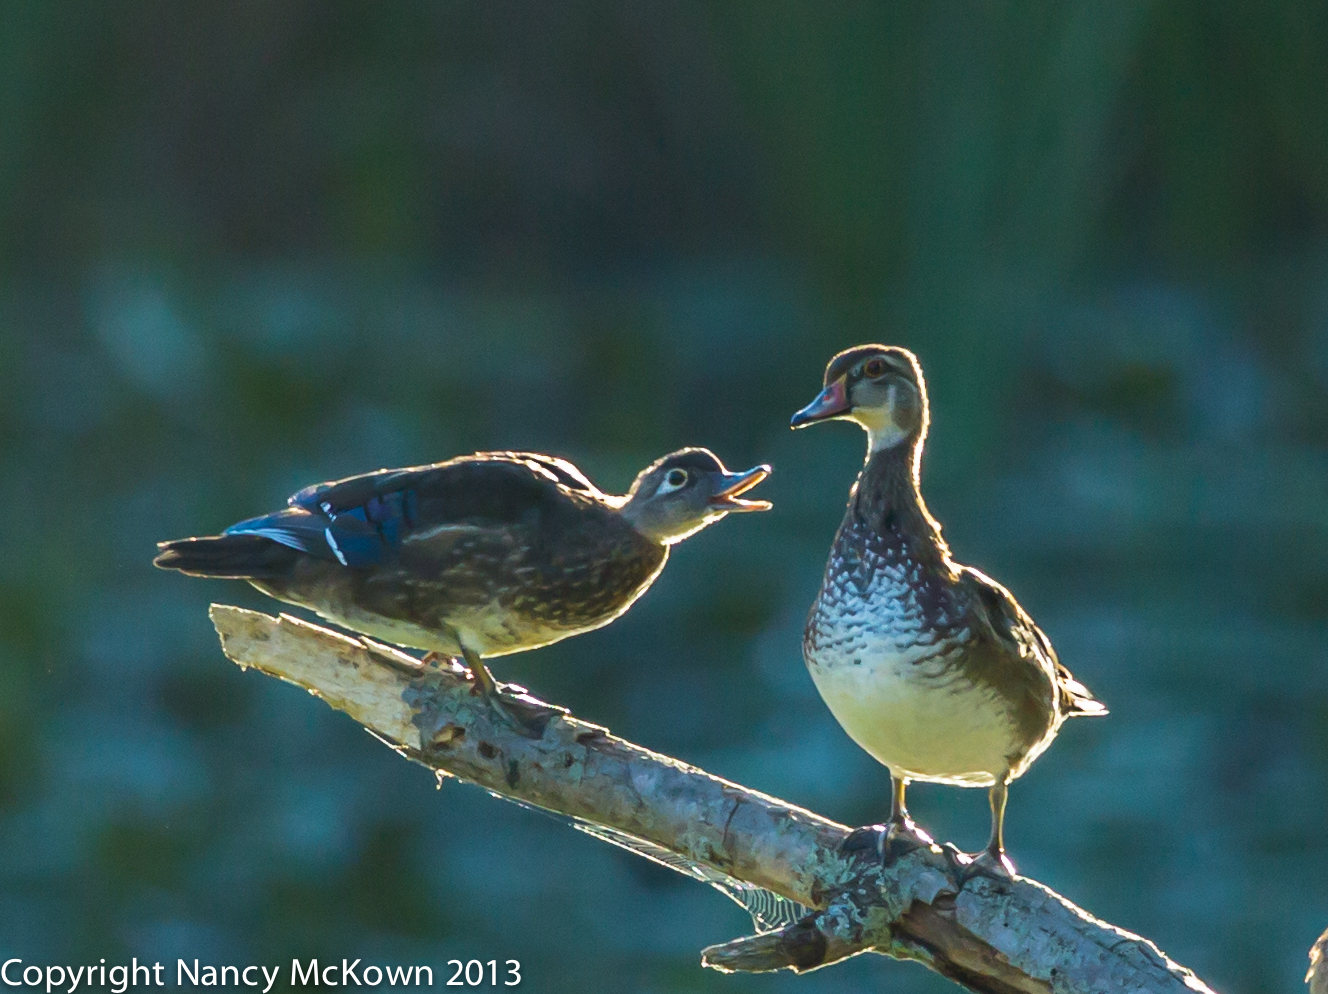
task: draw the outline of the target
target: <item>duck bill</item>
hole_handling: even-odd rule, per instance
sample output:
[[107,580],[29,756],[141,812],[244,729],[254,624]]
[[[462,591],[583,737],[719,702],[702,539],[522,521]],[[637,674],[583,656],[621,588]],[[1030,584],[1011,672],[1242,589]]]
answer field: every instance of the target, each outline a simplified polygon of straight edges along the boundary
[[731,512],[763,511],[772,508],[770,502],[762,500],[742,500],[740,495],[752,489],[770,474],[771,466],[761,465],[741,473],[719,472],[712,474],[715,480],[716,490],[709,500],[710,507]]
[[791,428],[796,429],[821,421],[843,416],[850,412],[851,406],[847,397],[846,377],[841,377],[826,386],[811,403],[796,413],[792,418],[790,424]]

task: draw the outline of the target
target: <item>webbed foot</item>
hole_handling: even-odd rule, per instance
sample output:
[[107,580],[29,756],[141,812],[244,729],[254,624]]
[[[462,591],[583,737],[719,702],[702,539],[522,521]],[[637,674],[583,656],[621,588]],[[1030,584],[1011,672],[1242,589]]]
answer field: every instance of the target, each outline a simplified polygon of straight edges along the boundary
[[[472,693],[482,696],[499,721],[524,737],[540,740],[554,712],[546,708],[530,707],[515,699],[505,697],[491,673],[478,656],[466,652],[465,658],[471,678]],[[519,691],[524,688],[514,688]]]
[[994,850],[990,848],[974,856],[957,853],[965,862],[955,860],[957,880],[960,886],[977,877],[984,877],[1003,882],[1013,880],[1017,872],[1014,864],[1003,850]]
[[888,864],[917,849],[935,846],[934,839],[905,814],[900,817],[892,817],[885,827],[885,831],[881,834],[879,847],[882,860]]

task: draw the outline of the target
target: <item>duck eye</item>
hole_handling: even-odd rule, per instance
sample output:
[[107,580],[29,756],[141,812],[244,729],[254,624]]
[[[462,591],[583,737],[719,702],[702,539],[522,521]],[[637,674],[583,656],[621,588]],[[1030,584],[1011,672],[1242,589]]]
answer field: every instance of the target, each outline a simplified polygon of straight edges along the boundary
[[880,358],[873,358],[864,365],[863,371],[866,376],[873,379],[882,375],[886,370],[886,364],[884,360]]
[[667,474],[666,481],[672,488],[678,488],[682,486],[687,482],[688,476],[685,470],[678,469],[673,469]]

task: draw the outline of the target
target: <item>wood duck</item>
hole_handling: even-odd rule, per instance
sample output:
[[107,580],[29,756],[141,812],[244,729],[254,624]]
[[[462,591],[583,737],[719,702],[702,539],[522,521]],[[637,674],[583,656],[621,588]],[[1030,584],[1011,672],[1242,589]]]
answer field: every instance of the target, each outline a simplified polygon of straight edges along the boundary
[[509,722],[483,658],[532,649],[606,625],[626,611],[660,574],[672,546],[732,512],[766,510],[771,504],[740,497],[770,474],[766,464],[735,474],[705,448],[687,448],[665,455],[639,473],[626,496],[605,495],[572,463],[546,455],[510,452],[480,453],[427,466],[377,472],[304,488],[289,499],[286,509],[231,525],[221,535],[162,542],[154,565],[192,575],[244,579],[269,596],[309,609],[346,628],[429,653],[425,660],[461,656],[477,688]]
[[850,737],[891,771],[894,799],[884,845],[902,851],[932,842],[908,817],[904,793],[910,780],[989,788],[993,830],[986,851],[970,864],[972,871],[1007,877],[1015,871],[1004,850],[1003,821],[1008,788],[1052,742],[1065,718],[1108,713],[1059,661],[1047,637],[1004,587],[975,569],[955,562],[920,494],[920,464],[930,416],[924,379],[917,357],[905,349],[872,344],[845,350],[829,361],[820,395],[791,419],[793,429],[833,418],[855,421],[868,432],[867,460],[855,483],[804,631],[803,655],[821,696]]

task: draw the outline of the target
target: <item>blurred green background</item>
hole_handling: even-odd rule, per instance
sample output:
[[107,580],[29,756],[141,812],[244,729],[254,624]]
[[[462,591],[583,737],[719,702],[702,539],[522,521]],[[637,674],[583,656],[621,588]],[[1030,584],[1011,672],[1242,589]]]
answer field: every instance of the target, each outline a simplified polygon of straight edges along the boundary
[[[226,663],[204,612],[210,600],[271,607],[245,585],[190,580],[149,567],[156,540],[216,531],[317,480],[487,448],[528,447],[572,457],[606,489],[622,489],[651,458],[685,443],[713,446],[731,466],[772,461],[772,514],[730,519],[686,543],[642,603],[608,629],[498,663],[497,672],[637,741],[851,824],[879,820],[889,808],[886,772],[853,746],[820,703],[799,657],[800,628],[865,442],[849,425],[790,434],[786,418],[814,395],[829,355],[861,340],[903,343],[921,355],[934,403],[924,487],[957,555],[1009,584],[1113,715],[1074,725],[1013,790],[1007,836],[1020,867],[1106,919],[1146,935],[1225,993],[1296,990],[1311,940],[1328,924],[1328,503],[1328,6],[1318,0],[1071,3],[553,2],[549,3],[5,3],[0,26],[0,952],[34,962],[196,958],[217,964],[351,958],[393,963],[517,957],[533,991],[936,992],[954,989],[916,966],[867,956],[808,977],[724,977],[698,968],[698,949],[747,931],[746,916],[715,893],[454,781],[442,787],[306,694]],[[919,786],[910,797],[920,821],[971,849],[986,840],[982,792]]]

